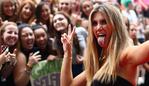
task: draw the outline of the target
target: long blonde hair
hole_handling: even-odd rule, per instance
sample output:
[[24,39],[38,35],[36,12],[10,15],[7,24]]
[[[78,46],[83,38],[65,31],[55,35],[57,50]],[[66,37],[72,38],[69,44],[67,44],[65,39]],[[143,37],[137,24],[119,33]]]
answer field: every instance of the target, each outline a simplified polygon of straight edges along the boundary
[[[84,61],[86,74],[87,76],[88,86],[90,85],[93,78],[96,79],[100,80],[102,82],[106,81],[109,82],[112,80],[115,80],[115,76],[117,75],[118,69],[117,69],[119,62],[119,58],[123,49],[130,45],[129,39],[130,40],[125,24],[120,12],[119,9],[114,6],[110,4],[103,3],[93,9],[89,17],[89,26],[88,33],[89,31],[87,42],[87,47],[85,55],[85,59]],[[105,49],[106,53],[105,52],[104,55],[101,51],[99,55],[99,49],[96,47],[99,46],[96,42],[96,40],[94,37],[92,29],[92,18],[96,12],[100,12],[105,16],[107,23],[111,24],[112,32],[112,34],[109,40],[109,43],[107,49]],[[104,62],[103,60],[101,65],[99,62],[100,58],[106,58]],[[101,56],[102,53],[103,55]],[[102,50],[103,52],[103,49]]]

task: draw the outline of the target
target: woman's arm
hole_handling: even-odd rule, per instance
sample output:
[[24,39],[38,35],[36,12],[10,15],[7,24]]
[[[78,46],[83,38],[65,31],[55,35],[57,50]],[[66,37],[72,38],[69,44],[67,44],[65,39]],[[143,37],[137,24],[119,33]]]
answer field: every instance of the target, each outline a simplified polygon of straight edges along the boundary
[[86,86],[86,82],[87,83],[85,71],[84,71],[81,73],[73,79],[72,86]]
[[126,50],[127,52],[127,59],[129,62],[130,63],[134,65],[138,65],[143,64],[149,61],[149,41],[147,41],[137,46],[134,46],[130,47]]
[[62,64],[61,71],[60,82],[61,86],[86,86],[86,81],[85,72],[83,72],[77,76],[73,79],[72,72],[72,56],[71,52],[72,54],[71,49],[67,49],[70,51],[65,51],[65,52]]
[[38,63],[38,62],[41,58],[40,59],[41,55],[37,55],[40,53],[38,52],[33,53],[35,54],[30,54],[29,59],[29,60],[26,64],[26,58],[27,58],[24,54],[20,52],[17,57],[17,63],[15,67],[14,73],[14,77],[16,86],[26,86],[28,83],[30,79],[30,73],[33,65],[37,63]]
[[73,80],[72,71],[72,56],[70,54],[66,53],[66,50],[65,52],[62,64],[61,71],[60,82],[61,86],[71,86],[72,80]]
[[14,74],[14,78],[16,86],[26,86],[28,84],[29,80],[29,75],[30,77],[29,73],[26,72],[26,58],[24,54],[23,53],[19,53],[17,57],[17,63],[15,67]]
[[63,44],[64,56],[62,64],[61,71],[60,82],[61,86],[79,86],[77,85],[82,86],[85,82],[86,80],[84,72],[83,74],[82,72],[80,76],[79,74],[76,78],[73,79],[72,72],[72,43],[73,37],[75,30],[74,28],[72,32],[71,31],[70,25],[69,27],[68,35],[65,33],[62,35],[61,40]]
[[[63,44],[64,55],[62,64],[61,71],[60,82],[61,86],[71,86],[73,80],[72,71],[72,44],[73,40],[72,42],[73,38],[72,36],[74,36],[72,34],[74,33],[72,32],[73,33],[68,32],[68,36],[65,32],[62,36],[61,39],[61,41]],[[70,31],[70,27],[69,25],[69,29]]]

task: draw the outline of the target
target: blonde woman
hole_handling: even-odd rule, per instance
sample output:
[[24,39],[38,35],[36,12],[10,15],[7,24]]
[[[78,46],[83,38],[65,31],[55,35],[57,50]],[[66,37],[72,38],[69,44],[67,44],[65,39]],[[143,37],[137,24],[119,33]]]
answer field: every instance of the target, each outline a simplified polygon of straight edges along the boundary
[[87,42],[88,42],[86,50],[84,59],[85,69],[81,74],[74,78],[72,78],[71,66],[72,62],[71,42],[74,32],[74,30],[68,34],[63,34],[61,40],[63,44],[64,51],[64,55],[62,67],[61,72],[61,86],[113,86],[136,86],[137,72],[137,70],[138,66],[144,63],[149,61],[149,49],[148,51],[149,45],[149,41],[145,42],[144,43],[137,46],[134,46],[132,41],[129,36],[123,19],[121,14],[118,9],[114,6],[113,5],[104,3],[105,4],[101,4],[93,9],[90,15],[89,20],[88,38]]

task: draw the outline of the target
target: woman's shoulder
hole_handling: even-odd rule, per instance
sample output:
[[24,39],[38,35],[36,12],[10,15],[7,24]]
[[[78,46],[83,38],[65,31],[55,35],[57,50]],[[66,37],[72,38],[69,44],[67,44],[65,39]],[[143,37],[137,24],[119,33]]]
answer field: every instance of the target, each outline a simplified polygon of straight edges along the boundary
[[137,65],[139,65],[149,61],[149,57],[148,59],[149,53],[148,55],[149,49],[149,41],[147,41],[139,45],[134,46],[134,45],[126,47],[128,48],[123,49],[121,55],[120,56],[120,60],[123,62],[124,61],[128,63],[132,63],[130,64],[134,66]]
[[126,64],[131,63],[132,63],[131,60],[132,62],[135,56],[134,50],[135,51],[137,46],[130,46],[122,50],[121,54],[120,55],[120,62],[121,66],[123,63],[126,67]]
[[23,52],[19,51],[17,54],[17,58],[25,58],[25,54]]
[[87,81],[86,72],[84,70],[83,72],[79,74],[79,75],[75,77],[71,86],[86,86]]

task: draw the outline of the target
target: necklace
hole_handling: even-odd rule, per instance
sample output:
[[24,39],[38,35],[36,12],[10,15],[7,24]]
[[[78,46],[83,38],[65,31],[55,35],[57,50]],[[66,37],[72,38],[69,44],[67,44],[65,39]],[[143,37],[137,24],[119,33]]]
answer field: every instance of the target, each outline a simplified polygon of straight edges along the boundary
[[105,61],[105,57],[99,57],[99,64],[102,65]]

